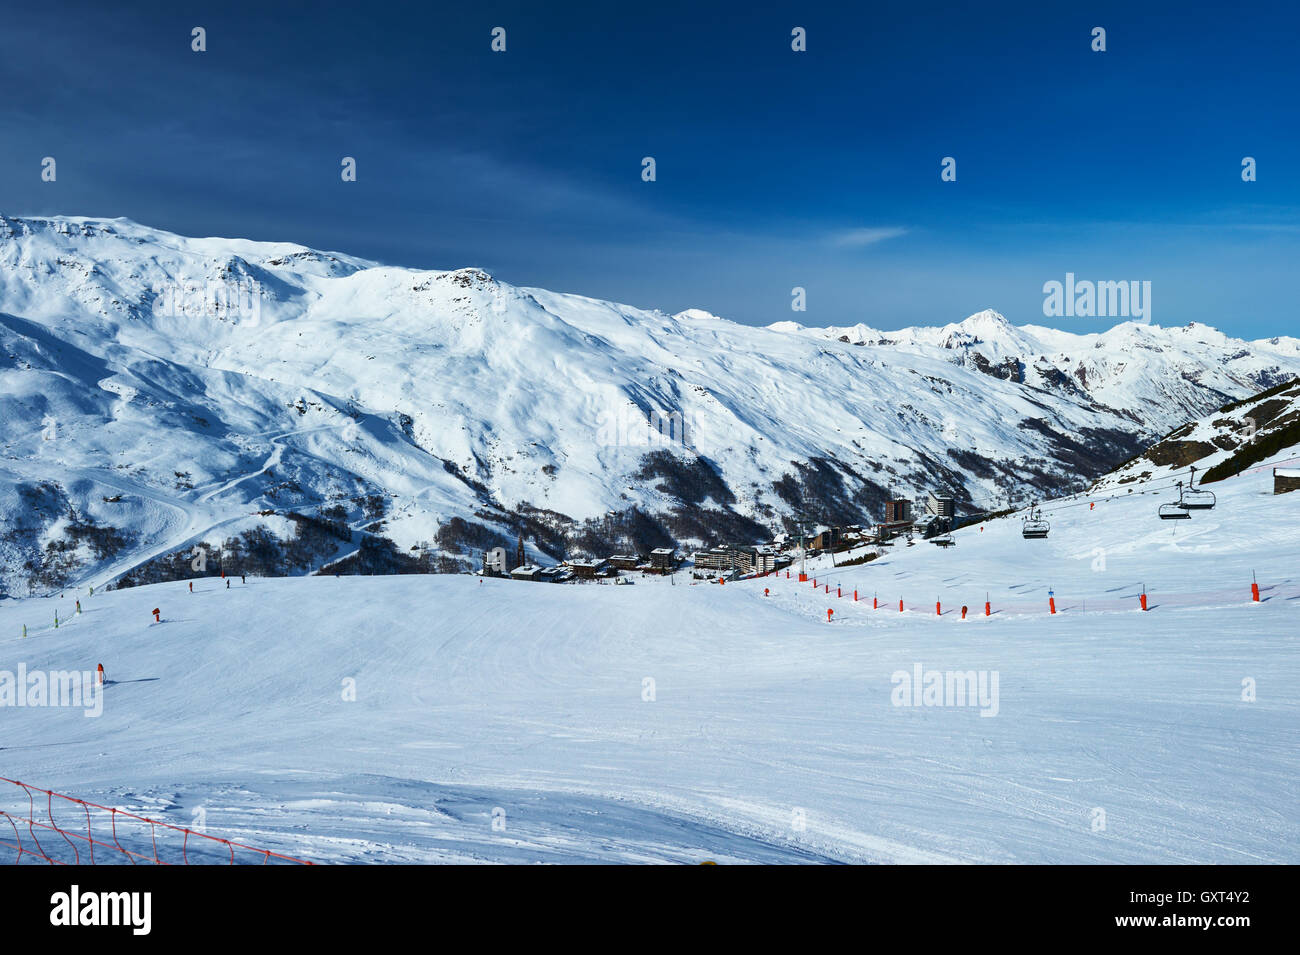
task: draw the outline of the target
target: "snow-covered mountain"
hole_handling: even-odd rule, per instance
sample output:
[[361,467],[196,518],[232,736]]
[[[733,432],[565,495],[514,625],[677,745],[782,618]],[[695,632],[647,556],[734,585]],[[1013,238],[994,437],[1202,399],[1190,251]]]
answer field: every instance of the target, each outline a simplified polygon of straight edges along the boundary
[[421,566],[451,569],[465,555],[524,536],[529,550],[557,555],[763,535],[796,512],[820,520],[876,520],[885,497],[949,489],[967,511],[1026,494],[1079,488],[1178,424],[1300,372],[1300,341],[1289,337],[1246,343],[1200,325],[1171,329],[1127,323],[1097,336],[1012,325],[991,310],[934,330],[810,329],[789,322],[755,329],[694,309],[673,315],[572,295],[506,285],[478,269],[427,271],[393,267],[286,243],[176,236],[120,219],[0,217],[0,550],[5,588],[50,587],[78,577],[103,581],[157,556],[243,534],[245,555],[266,543],[254,528],[296,541],[291,568],[392,569],[426,541]]
[[1288,378],[1300,348],[1300,340],[1286,336],[1251,342],[1233,338],[1197,322],[1173,329],[1129,321],[1101,333],[1075,334],[1044,326],[1012,326],[997,312],[984,309],[961,322],[939,327],[912,327],[885,333],[860,324],[849,328],[806,328],[790,322],[776,326],[818,338],[829,338],[858,345],[927,351],[941,349],[954,353],[953,361],[991,375],[1060,393],[1084,393],[1098,403],[1135,412],[1144,422],[1153,423],[1166,416],[1173,424],[1202,415],[1218,405],[1204,403],[1213,394],[1240,398],[1243,383],[1252,382],[1263,389]]
[[[1095,487],[1103,491],[1135,484],[1171,484],[1176,480],[1214,483],[1250,470],[1268,468],[1260,463],[1273,458],[1273,464],[1295,465],[1300,455],[1300,378],[1243,399],[1229,403],[1198,419],[1185,423],[1098,481]],[[1190,468],[1194,468],[1202,476],[1196,479]]]

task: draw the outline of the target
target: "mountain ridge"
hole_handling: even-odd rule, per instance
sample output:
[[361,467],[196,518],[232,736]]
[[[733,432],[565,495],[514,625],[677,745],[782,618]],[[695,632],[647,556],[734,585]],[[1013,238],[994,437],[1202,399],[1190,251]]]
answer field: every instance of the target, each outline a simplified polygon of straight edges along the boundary
[[1011,323],[990,308],[945,326],[884,332],[743,325],[696,308],[671,315],[583,296],[508,285],[476,267],[444,271],[396,267],[291,243],[177,236],[123,219],[0,217],[0,514],[8,529],[1,547],[11,588],[50,567],[50,547],[66,544],[69,524],[24,502],[51,481],[49,504],[118,530],[132,542],[102,560],[80,544],[66,562],[69,576],[111,576],[210,536],[245,531],[273,512],[345,522],[356,538],[407,553],[426,541],[442,567],[465,566],[484,548],[525,538],[530,554],[552,556],[763,536],[796,517],[858,523],[875,520],[885,498],[948,490],[967,511],[1031,495],[1079,488],[1182,422],[1300,372],[1300,340],[1244,342],[1203,327],[1125,326],[1087,336]]

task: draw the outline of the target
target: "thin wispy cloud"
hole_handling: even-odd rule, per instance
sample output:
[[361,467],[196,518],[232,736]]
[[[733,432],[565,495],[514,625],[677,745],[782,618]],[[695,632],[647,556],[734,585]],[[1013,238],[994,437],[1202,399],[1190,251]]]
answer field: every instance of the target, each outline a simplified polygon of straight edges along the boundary
[[839,231],[833,234],[830,238],[831,244],[843,248],[857,248],[869,246],[907,234],[908,229],[900,227],[877,227],[871,228],[866,227]]

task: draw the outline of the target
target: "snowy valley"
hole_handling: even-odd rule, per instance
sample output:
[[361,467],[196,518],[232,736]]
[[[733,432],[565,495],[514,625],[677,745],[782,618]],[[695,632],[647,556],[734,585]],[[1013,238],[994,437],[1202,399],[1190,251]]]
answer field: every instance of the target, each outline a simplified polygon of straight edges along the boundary
[[[1218,506],[1176,523],[1155,516],[1162,494],[1142,484],[1052,502],[1048,538],[1024,540],[1019,514],[957,529],[953,548],[898,543],[868,565],[836,569],[826,556],[809,561],[807,582],[782,574],[723,584],[645,577],[632,586],[551,586],[467,575],[200,580],[44,598],[0,602],[0,672],[106,671],[96,718],[73,705],[1,709],[0,774],[137,814],[316,862],[511,862],[1296,863],[1300,858],[1300,660],[1295,651],[1300,602],[1300,493],[1273,495],[1272,463],[1300,455],[1295,446],[1251,471],[1215,484]],[[0,810],[26,816],[26,793],[0,785]],[[162,833],[157,852],[176,862],[186,847],[178,833]],[[148,830],[121,824],[123,844],[150,853]],[[29,832],[4,829],[0,844],[32,846]],[[58,838],[41,844],[60,859],[72,850]],[[73,831],[83,820],[65,811],[56,821]]]
[[397,268],[291,244],[176,236],[121,219],[0,218],[0,594],[52,594],[67,586],[173,579],[198,544],[235,554],[256,572],[276,574],[461,571],[480,565],[484,550],[523,541],[532,560],[765,539],[801,518],[830,523],[870,523],[889,497],[948,492],[961,515],[1079,490],[1184,422],[1300,374],[1300,341],[1290,337],[1245,343],[1199,325],[1171,329],[1128,323],[1091,336],[1011,324],[991,310],[939,328],[814,329],[787,322],[757,329],[692,309],[676,315],[503,283],[479,270],[427,271]]
[[[288,245],[176,237],[124,221],[0,219],[0,558],[0,853],[71,862],[96,823],[85,805],[39,801],[13,779],[178,828],[159,829],[118,814],[96,861],[227,861],[225,839],[310,862],[1290,863],[1300,862],[1300,656],[1300,493],[1283,493],[1300,457],[1300,341],[1237,342],[1201,325],[1172,329],[1126,324],[1096,336],[1014,326],[990,311],[938,329],[748,327],[695,310],[674,315],[504,284],[477,270],[420,273]],[[806,521],[875,523],[890,493],[918,500],[926,490],[950,493],[961,517],[1002,508],[932,541],[895,537],[761,576],[625,573],[629,586],[555,586],[467,573],[486,549],[523,542],[527,560],[759,538]],[[1215,504],[1164,518],[1193,465]],[[1031,537],[1023,507],[1037,498],[1044,535]],[[84,673],[77,700],[57,689]]]

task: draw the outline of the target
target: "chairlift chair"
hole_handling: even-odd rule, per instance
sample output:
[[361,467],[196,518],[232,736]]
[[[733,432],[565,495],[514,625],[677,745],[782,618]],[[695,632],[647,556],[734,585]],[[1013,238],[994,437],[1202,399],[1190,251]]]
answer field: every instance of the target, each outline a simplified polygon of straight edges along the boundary
[[1182,481],[1178,481],[1177,485],[1179,489],[1179,501],[1159,505],[1158,515],[1161,520],[1189,519],[1191,516],[1184,501]]
[[1184,491],[1179,506],[1185,510],[1196,509],[1211,509],[1215,507],[1216,499],[1212,491],[1197,488]]
[[1186,489],[1181,490],[1179,506],[1185,509],[1213,509],[1216,503],[1216,498],[1213,492],[1194,486],[1194,478],[1196,469],[1193,465],[1191,469],[1191,479]]
[[1042,539],[1047,537],[1050,529],[1050,523],[1042,519],[1040,508],[1034,507],[1024,519],[1022,525],[1022,537],[1026,539]]

